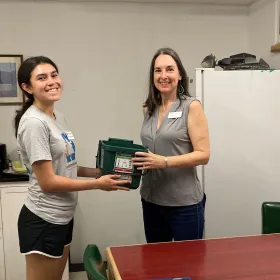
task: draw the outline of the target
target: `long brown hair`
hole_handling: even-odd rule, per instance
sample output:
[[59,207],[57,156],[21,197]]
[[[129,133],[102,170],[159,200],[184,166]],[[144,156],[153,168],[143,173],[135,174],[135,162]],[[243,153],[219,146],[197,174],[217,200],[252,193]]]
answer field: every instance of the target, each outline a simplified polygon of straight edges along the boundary
[[[181,88],[177,87],[177,96],[180,101],[180,106],[183,99],[187,99],[185,98],[191,96],[188,91],[188,79],[186,71],[184,67],[178,54],[173,49],[169,48],[162,48],[158,50],[157,51],[152,60],[150,65],[149,80],[149,93],[147,98],[143,106],[147,108],[150,117],[153,113],[156,107],[160,106],[162,101],[161,98],[160,92],[158,90],[155,86],[154,81],[154,67],[156,58],[160,55],[168,55],[172,57],[176,63],[177,66],[180,74],[182,78],[180,82],[180,87]],[[184,90],[180,91],[180,88]]]
[[56,70],[58,73],[58,69],[56,65],[53,61],[46,57],[42,56],[34,56],[36,57],[31,57],[25,60],[20,66],[18,72],[18,82],[19,86],[25,95],[26,96],[26,100],[23,104],[21,108],[18,110],[16,110],[16,114],[14,118],[14,123],[15,135],[17,138],[18,127],[22,116],[33,103],[34,101],[34,96],[25,91],[22,87],[22,83],[28,84],[30,87],[31,83],[30,81],[31,77],[31,74],[35,67],[40,64],[49,64],[53,66]]

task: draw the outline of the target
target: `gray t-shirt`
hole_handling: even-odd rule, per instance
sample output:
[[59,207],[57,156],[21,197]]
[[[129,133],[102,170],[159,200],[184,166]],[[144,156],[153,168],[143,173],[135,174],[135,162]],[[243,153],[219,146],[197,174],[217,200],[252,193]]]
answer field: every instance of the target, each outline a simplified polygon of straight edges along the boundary
[[39,184],[35,174],[32,169],[32,164],[37,161],[44,160],[51,160],[54,172],[57,175],[77,179],[77,164],[75,154],[75,146],[73,134],[67,130],[65,119],[59,112],[55,112],[56,119],[54,120],[36,107],[32,105],[25,113],[22,117],[19,124],[17,140],[22,155],[22,159],[29,173],[29,187],[28,196],[25,202],[26,207],[35,214],[48,222],[56,224],[67,224],[73,218],[75,209],[77,204],[77,192],[43,192]]
[[[141,132],[141,138],[143,145],[147,147],[153,153],[165,156],[175,156],[190,153],[194,150],[188,132],[187,124],[188,120],[189,107],[194,98],[189,97],[182,101],[181,105],[178,99],[173,103],[169,111],[164,118],[159,129],[157,130],[159,111],[157,107],[151,117],[146,112]],[[142,198],[149,202],[164,206],[185,206],[199,203],[203,197],[203,193],[200,182],[197,175],[196,167],[191,167],[187,168],[177,168],[155,169],[149,170],[147,174],[142,177],[141,189],[140,191]]]

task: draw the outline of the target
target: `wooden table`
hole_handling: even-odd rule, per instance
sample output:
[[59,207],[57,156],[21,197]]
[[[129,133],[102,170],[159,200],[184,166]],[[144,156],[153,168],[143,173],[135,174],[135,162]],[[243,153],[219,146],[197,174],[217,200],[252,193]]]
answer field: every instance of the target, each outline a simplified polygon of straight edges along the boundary
[[160,278],[191,277],[192,280],[225,280],[229,279],[234,280],[280,280],[280,234],[273,234],[271,235],[264,235],[240,237],[216,239],[176,242],[114,247],[107,248],[106,252],[110,279],[120,280],[153,279]]

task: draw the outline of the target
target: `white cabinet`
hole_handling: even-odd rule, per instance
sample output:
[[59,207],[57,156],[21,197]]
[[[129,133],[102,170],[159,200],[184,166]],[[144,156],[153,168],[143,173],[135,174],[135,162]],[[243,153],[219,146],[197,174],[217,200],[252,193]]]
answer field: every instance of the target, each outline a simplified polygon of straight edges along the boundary
[[[0,280],[22,280],[26,279],[25,266],[25,257],[20,253],[19,248],[18,234],[17,223],[19,214],[23,204],[28,192],[27,183],[20,182],[22,183],[0,183],[0,276]],[[68,263],[64,272],[63,280],[69,280]],[[2,216],[2,223],[1,221]]]
[[[5,280],[5,268],[4,255],[4,251],[3,234],[2,217],[1,207],[0,208],[0,280]],[[0,197],[1,198],[1,195]],[[1,200],[0,201],[1,203]]]
[[5,264],[6,276],[6,280],[10,280],[25,279],[25,261],[24,256],[20,254],[19,249],[17,222],[20,211],[27,194],[28,189],[25,185],[21,187],[14,187],[2,188],[0,189],[1,193],[2,222],[3,226],[4,246]]

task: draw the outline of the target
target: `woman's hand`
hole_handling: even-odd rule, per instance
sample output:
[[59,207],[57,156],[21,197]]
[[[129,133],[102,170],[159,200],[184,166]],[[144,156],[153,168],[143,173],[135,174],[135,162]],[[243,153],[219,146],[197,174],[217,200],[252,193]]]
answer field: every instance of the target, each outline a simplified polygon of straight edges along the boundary
[[136,157],[131,159],[134,166],[138,167],[137,170],[143,170],[152,169],[165,168],[165,157],[160,155],[155,154],[149,151],[147,152],[149,153],[141,152],[137,152],[135,153]]
[[98,187],[100,190],[107,191],[112,191],[123,190],[128,191],[131,189],[121,186],[127,184],[131,183],[130,182],[129,180],[116,180],[118,179],[122,176],[120,175],[105,175],[95,180],[98,181]]

